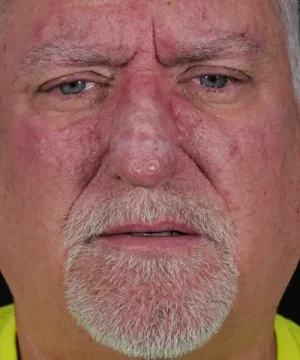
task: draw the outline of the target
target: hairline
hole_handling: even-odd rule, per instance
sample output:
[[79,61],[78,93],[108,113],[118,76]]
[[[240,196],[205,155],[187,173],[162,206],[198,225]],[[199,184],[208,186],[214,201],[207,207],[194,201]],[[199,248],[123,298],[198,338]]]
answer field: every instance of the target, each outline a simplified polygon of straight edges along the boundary
[[300,35],[299,31],[300,19],[299,6],[300,8],[300,0],[271,0],[271,5],[276,12],[281,21],[284,28],[285,36],[285,43],[287,54],[289,60],[290,66],[291,78],[294,89],[295,97],[299,102],[300,98]]

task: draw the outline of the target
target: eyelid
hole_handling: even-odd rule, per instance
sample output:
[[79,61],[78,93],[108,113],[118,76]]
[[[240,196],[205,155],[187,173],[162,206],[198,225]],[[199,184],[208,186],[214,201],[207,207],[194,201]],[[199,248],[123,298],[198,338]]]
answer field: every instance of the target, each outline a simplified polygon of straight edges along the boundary
[[[240,80],[241,79],[231,77],[226,75],[214,74],[212,75],[201,75],[196,77],[191,80],[196,83],[197,82],[196,80],[200,81],[199,80],[199,79],[207,76],[218,77],[222,78],[222,77],[227,79],[227,84],[224,86],[227,87],[230,85],[240,84],[244,82]],[[206,88],[210,89],[211,88],[210,87],[206,87]],[[215,89],[213,87],[211,89]],[[217,90],[219,89],[217,88],[215,88]],[[222,89],[223,88],[219,88],[220,89]],[[205,87],[204,85],[202,86]],[[200,83],[199,85],[201,85]]]
[[50,92],[62,85],[74,82],[80,81],[88,83],[93,83],[104,86],[109,84],[109,82],[113,79],[110,79],[102,75],[90,72],[86,72],[84,73],[80,73],[72,74],[64,76],[51,80],[48,81],[39,87],[38,91],[44,93]]
[[204,76],[215,76],[228,77],[230,81],[231,80],[233,81],[248,82],[251,78],[243,72],[235,69],[231,69],[226,67],[216,66],[192,66],[194,67],[188,69],[180,76],[179,81],[181,83],[190,80],[194,78],[198,78]]

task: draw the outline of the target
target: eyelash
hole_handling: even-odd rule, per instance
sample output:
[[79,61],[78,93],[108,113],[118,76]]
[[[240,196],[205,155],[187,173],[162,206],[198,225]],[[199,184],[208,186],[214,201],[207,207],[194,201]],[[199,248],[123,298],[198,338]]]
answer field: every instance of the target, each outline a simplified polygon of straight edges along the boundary
[[[65,85],[75,84],[80,82],[85,83],[85,87],[90,84],[91,86],[87,89],[77,94],[69,96],[69,98],[82,97],[90,93],[89,89],[90,90],[94,89],[98,87],[102,90],[106,90],[110,87],[110,83],[113,79],[107,77],[93,72],[87,72],[83,73],[80,73],[69,75],[49,81],[43,84],[38,90],[39,93],[49,94],[59,92],[60,88]],[[64,95],[61,91],[58,95],[68,98],[68,95]]]
[[[48,97],[41,97],[41,101],[46,101],[46,104],[61,111],[69,109],[78,109],[93,108],[102,104],[110,96],[112,89],[111,80],[98,74],[89,73],[85,74],[79,73],[49,81],[40,87],[38,93],[50,96]],[[249,76],[242,72],[228,68],[209,66],[196,66],[187,70],[178,80],[182,93],[186,98],[195,103],[207,102],[216,103],[227,103],[235,101],[239,93],[239,86],[244,85],[252,79]],[[225,85],[222,87],[206,86],[200,81],[206,78],[209,84],[214,84],[215,81]],[[68,93],[61,92],[61,87],[71,85]],[[80,81],[84,85],[84,89],[80,92]],[[71,89],[75,90],[75,94]],[[79,89],[76,89],[78,84]],[[208,78],[215,77],[212,79]]]
[[[109,79],[100,75],[86,74],[73,74],[73,76],[67,76],[48,81],[38,88],[36,94],[41,95],[36,98],[44,108],[48,108],[54,111],[61,112],[71,112],[88,109],[93,110],[104,102],[109,97],[111,85]],[[62,92],[61,88],[67,85],[66,91]]]
[[86,84],[86,86],[89,84],[93,84],[92,86],[87,89],[84,90],[77,94],[69,95],[64,94],[61,92],[59,93],[63,96],[68,97],[68,96],[72,97],[79,96],[83,96],[83,94],[89,90],[98,86],[100,87],[103,86],[104,88],[104,85],[101,85],[93,81],[92,81],[80,79],[78,80],[73,80],[65,82],[63,82],[45,89],[41,88],[40,91],[40,92],[45,93],[53,93],[57,91],[60,91],[60,87],[67,85],[70,85],[74,83],[78,83],[81,82]]
[[[242,80],[228,75],[220,74],[216,73],[218,74],[210,74],[200,75],[196,77],[195,77],[191,80],[198,86],[203,89],[203,91],[215,93],[220,93],[226,91],[228,91],[228,87],[232,87],[231,86],[235,87],[242,84],[243,82]],[[208,77],[213,77],[221,79],[223,78],[227,81],[226,82],[224,86],[219,88],[217,87],[212,87],[206,86],[200,83],[202,78],[210,78]],[[199,84],[196,83],[196,79],[199,83]]]

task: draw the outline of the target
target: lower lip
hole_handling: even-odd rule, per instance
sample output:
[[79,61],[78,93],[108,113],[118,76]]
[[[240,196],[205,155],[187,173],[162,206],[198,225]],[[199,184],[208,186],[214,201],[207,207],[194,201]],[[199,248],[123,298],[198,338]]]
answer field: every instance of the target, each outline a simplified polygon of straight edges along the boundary
[[170,236],[166,237],[137,236],[130,235],[120,235],[100,236],[96,238],[98,240],[110,246],[121,248],[140,249],[185,249],[194,247],[199,245],[200,241],[203,241],[203,237],[195,235]]

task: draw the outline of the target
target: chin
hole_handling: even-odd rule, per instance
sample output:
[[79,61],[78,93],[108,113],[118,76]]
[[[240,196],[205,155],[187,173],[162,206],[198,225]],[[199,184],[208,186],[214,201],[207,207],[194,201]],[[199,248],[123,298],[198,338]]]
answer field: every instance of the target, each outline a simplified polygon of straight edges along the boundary
[[98,244],[82,246],[70,252],[65,276],[67,308],[77,325],[86,330],[95,341],[129,357],[136,357],[144,359],[159,359],[176,358],[189,353],[203,346],[220,330],[232,310],[238,289],[238,273],[234,253],[230,251],[223,251],[212,245],[205,248],[200,247],[194,251],[176,253],[160,252],[136,252],[109,248],[98,242]]

